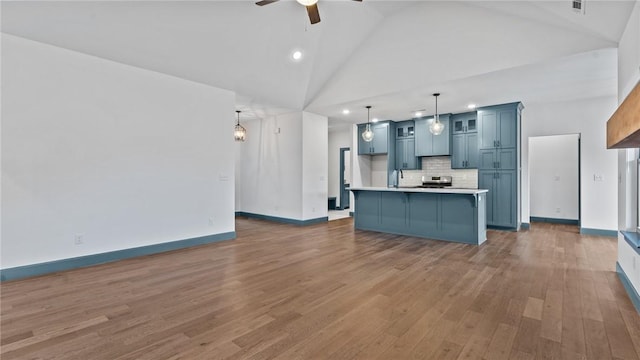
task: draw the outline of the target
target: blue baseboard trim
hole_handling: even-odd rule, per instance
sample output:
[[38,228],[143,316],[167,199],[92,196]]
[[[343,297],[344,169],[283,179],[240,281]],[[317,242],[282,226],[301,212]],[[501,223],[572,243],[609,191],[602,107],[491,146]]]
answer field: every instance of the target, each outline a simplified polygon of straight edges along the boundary
[[102,253],[47,262],[4,269],[0,270],[0,281],[4,281],[15,280],[79,268],[91,266],[136,257],[164,252],[222,241],[234,239],[236,235],[235,231],[225,233],[215,234],[194,238],[175,241]]
[[301,220],[271,216],[259,214],[244,212],[235,212],[236,216],[252,218],[270,221],[283,223],[296,225],[301,226],[311,225],[326,222],[328,222],[328,217],[323,217],[305,220]]
[[626,274],[618,262],[616,262],[616,271],[622,283],[632,302],[637,312],[640,313],[640,296],[629,280]]
[[529,230],[530,228],[530,223],[523,223],[525,222],[521,223],[521,229],[525,230]]
[[619,231],[613,230],[595,229],[591,228],[587,228],[581,227],[580,230],[580,234],[589,235],[602,236],[613,237],[617,237]]
[[540,222],[553,223],[560,224],[575,225],[579,225],[579,220],[563,219],[556,218],[536,217],[530,217],[530,221],[533,222]]
[[501,226],[491,225],[487,225],[487,229],[505,231],[517,231],[517,229],[516,228]]

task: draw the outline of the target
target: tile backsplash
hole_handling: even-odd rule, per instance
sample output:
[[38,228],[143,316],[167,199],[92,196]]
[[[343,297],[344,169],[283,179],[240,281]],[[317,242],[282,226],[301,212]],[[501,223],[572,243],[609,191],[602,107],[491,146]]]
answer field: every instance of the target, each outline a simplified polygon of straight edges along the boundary
[[451,165],[450,156],[441,156],[439,157],[422,157],[422,170],[408,170],[404,171],[404,178],[399,181],[399,186],[414,186],[421,185],[422,180],[422,176],[428,177],[435,176],[452,176],[452,187],[457,188],[478,188],[478,173],[477,169],[451,169]]

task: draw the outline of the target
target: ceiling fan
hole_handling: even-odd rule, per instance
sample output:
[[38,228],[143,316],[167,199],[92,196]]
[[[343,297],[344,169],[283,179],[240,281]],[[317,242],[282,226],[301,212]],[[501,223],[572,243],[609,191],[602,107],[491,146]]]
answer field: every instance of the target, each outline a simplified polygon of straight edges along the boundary
[[[305,6],[310,20],[311,24],[315,24],[320,22],[320,18],[317,4],[318,0],[295,0],[299,3]],[[262,0],[257,2],[256,1],[256,5],[261,6],[267,5],[276,2],[280,0]],[[364,0],[352,0],[355,1],[361,2]]]

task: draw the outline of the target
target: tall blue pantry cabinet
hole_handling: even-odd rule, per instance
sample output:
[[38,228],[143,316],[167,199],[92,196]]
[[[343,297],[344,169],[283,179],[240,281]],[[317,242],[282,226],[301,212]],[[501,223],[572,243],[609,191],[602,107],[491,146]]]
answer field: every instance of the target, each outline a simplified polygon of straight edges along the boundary
[[477,112],[478,128],[478,184],[480,189],[488,189],[487,200],[487,225],[493,227],[517,230],[521,223],[521,209],[520,198],[521,180],[520,176],[521,166],[520,152],[521,142],[521,113],[523,106],[520,102],[479,108]]

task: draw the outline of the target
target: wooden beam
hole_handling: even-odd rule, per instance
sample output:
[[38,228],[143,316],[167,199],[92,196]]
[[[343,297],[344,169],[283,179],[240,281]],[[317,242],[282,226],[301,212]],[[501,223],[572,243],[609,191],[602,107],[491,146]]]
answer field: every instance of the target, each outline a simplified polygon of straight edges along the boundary
[[640,148],[640,84],[639,82],[607,122],[607,149],[636,148]]

